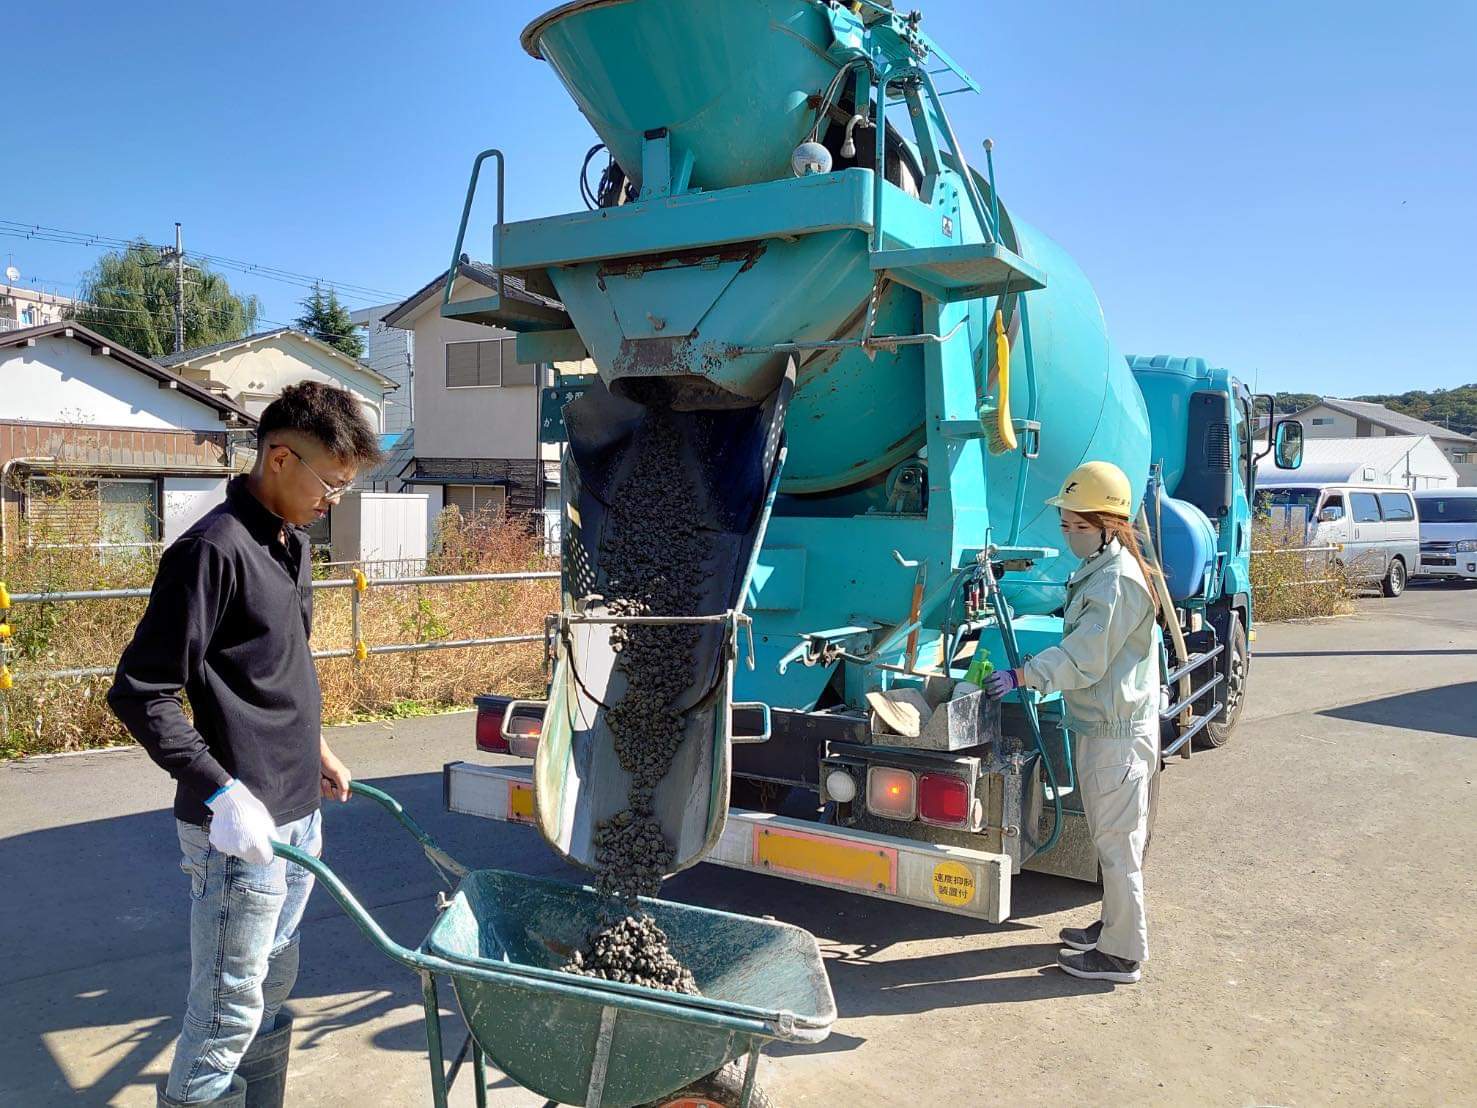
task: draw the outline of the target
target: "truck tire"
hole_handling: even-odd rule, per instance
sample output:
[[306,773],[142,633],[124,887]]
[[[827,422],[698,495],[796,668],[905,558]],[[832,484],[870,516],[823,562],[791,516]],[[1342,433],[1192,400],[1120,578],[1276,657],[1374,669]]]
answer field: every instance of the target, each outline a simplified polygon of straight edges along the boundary
[[1250,661],[1245,627],[1238,617],[1228,645],[1229,652],[1226,679],[1223,685],[1224,708],[1220,716],[1205,727],[1191,742],[1196,750],[1220,748],[1229,740],[1244,706],[1247,675]]
[[1402,559],[1398,557],[1392,559],[1387,573],[1382,583],[1382,590],[1384,597],[1393,598],[1400,596],[1404,591],[1407,581],[1407,571]]
[[[741,1105],[746,1063],[740,1061],[732,1063],[676,1092],[651,1103],[645,1108],[737,1108]],[[756,1083],[748,1108],[774,1108],[774,1103]]]

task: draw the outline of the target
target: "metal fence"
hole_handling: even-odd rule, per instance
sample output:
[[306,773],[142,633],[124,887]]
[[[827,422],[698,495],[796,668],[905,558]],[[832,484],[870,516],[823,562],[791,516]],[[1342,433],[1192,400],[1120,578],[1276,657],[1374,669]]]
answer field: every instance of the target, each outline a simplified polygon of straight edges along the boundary
[[[544,632],[465,639],[391,643],[371,645],[362,638],[361,615],[363,596],[373,587],[444,585],[468,583],[559,580],[559,571],[523,571],[457,574],[368,577],[361,569],[355,569],[349,577],[314,580],[311,587],[315,590],[350,589],[351,646],[344,648],[313,651],[314,659],[352,658],[360,663],[375,655],[486,647],[544,641]],[[15,682],[110,676],[116,668],[112,665],[61,669],[11,670],[9,611],[15,606],[149,598],[150,588],[134,588],[10,594],[2,581],[0,585],[0,643],[0,691],[11,688]]]

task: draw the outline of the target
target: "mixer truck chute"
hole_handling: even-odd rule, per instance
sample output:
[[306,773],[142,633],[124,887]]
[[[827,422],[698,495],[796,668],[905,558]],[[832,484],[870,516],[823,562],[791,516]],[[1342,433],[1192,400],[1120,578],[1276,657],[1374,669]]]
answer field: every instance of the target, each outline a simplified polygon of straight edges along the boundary
[[[1056,512],[1043,503],[1082,460],[1112,461],[1132,478],[1136,511],[1166,572],[1163,664],[1165,756],[1228,737],[1248,678],[1250,505],[1256,455],[1251,394],[1230,375],[1195,358],[1127,358],[1111,344],[1093,288],[1069,255],[1007,207],[958,142],[935,79],[963,92],[979,87],[923,33],[920,19],[871,0],[845,5],[808,0],[584,0],[557,8],[524,30],[524,48],[550,65],[606,145],[613,163],[593,210],[511,223],[493,227],[493,265],[521,294],[443,303],[443,314],[516,330],[520,362],[591,359],[597,368],[565,408],[563,598],[550,643],[554,666],[534,768],[449,764],[445,788],[452,809],[503,818],[530,817],[565,856],[592,865],[591,829],[622,801],[628,781],[610,756],[605,713],[624,688],[608,639],[613,625],[601,563],[618,488],[649,419],[680,433],[699,524],[712,543],[700,597],[684,617],[704,629],[684,687],[685,736],[655,805],[677,869],[704,860],[996,920],[1008,914],[1011,875],[1025,866],[1092,879],[1097,866],[1074,790],[1069,738],[1058,700],[1015,699],[1000,707],[947,697],[981,643],[1003,665],[1059,641],[1065,577]],[[879,727],[867,694],[912,688],[937,714],[917,736]],[[454,255],[466,237],[475,173]]]

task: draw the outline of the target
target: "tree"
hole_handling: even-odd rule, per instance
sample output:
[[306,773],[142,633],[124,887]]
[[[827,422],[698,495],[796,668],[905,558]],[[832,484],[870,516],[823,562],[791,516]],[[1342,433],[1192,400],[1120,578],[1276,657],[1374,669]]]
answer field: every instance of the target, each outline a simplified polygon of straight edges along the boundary
[[337,299],[336,292],[331,288],[326,298],[320,288],[315,285],[313,295],[301,302],[305,313],[294,322],[298,328],[309,335],[334,347],[349,357],[357,360],[361,358],[365,347],[347,308]]
[[[79,298],[68,317],[149,358],[174,351],[176,275],[172,261],[163,259],[158,249],[140,240],[121,252],[105,253],[82,281]],[[256,296],[234,294],[225,279],[200,264],[190,263],[186,270],[184,288],[184,347],[188,349],[241,338],[255,329],[261,307]]]

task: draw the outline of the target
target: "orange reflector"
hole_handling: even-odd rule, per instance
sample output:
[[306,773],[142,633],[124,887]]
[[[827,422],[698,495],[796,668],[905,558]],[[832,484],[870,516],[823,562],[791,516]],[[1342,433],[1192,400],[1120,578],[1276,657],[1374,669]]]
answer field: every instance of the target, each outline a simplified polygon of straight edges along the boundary
[[895,848],[845,841],[834,837],[784,829],[756,827],[754,831],[753,860],[760,868],[835,885],[895,893],[897,888],[897,852]]
[[516,782],[509,782],[508,809],[508,818],[510,822],[534,823],[534,799],[532,786]]

